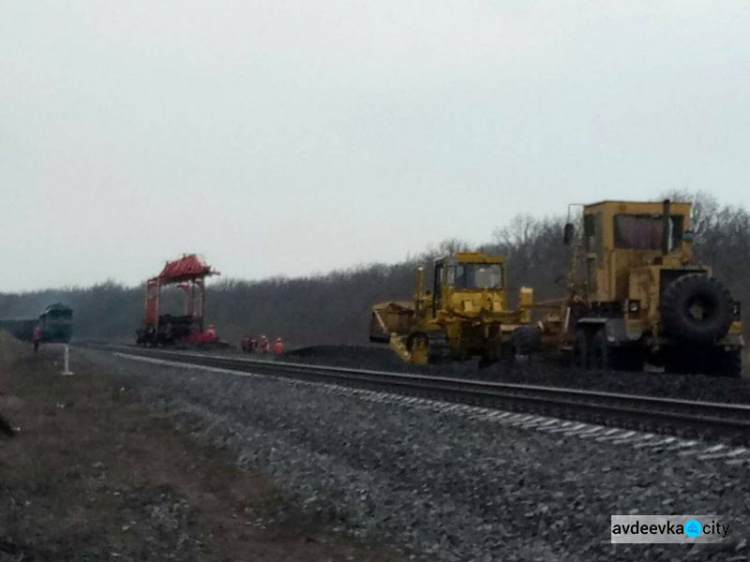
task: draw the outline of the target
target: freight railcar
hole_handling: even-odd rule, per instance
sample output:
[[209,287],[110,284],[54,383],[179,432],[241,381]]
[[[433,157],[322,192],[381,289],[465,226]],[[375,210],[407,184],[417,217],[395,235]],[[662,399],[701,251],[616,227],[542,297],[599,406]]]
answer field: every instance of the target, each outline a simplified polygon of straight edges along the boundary
[[73,309],[60,303],[56,303],[47,307],[39,316],[39,323],[43,331],[44,342],[70,342],[73,332]]
[[73,332],[73,309],[60,303],[56,303],[45,308],[37,318],[27,319],[0,319],[0,330],[7,331],[16,338],[23,341],[31,341],[34,328],[37,324],[43,329],[43,342],[70,342]]
[[38,321],[35,319],[0,319],[0,331],[6,331],[16,338],[23,341],[31,341],[33,330]]

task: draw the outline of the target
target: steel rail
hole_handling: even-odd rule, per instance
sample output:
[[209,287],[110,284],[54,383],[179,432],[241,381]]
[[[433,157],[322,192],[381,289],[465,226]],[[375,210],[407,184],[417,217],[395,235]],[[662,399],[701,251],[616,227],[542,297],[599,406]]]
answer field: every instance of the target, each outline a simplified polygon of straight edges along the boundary
[[307,380],[436,398],[441,400],[517,411],[530,412],[610,425],[633,427],[655,432],[693,436],[709,436],[732,442],[750,442],[750,405],[707,402],[536,385],[529,385],[448,377],[297,363],[272,359],[264,360],[191,352],[145,349],[126,346],[93,346],[103,349],[136,356],[167,360],[176,363],[217,368],[241,372]]

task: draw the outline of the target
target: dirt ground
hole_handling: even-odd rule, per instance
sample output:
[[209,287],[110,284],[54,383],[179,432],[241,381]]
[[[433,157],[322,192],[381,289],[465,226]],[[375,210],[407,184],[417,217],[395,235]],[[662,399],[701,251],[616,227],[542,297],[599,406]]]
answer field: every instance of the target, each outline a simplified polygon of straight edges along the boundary
[[105,561],[190,560],[213,561],[396,561],[404,558],[393,549],[361,543],[342,534],[321,516],[305,514],[279,487],[259,473],[236,466],[229,455],[206,444],[184,430],[178,430],[168,418],[136,403],[116,377],[96,371],[93,366],[74,361],[75,376],[61,377],[62,347],[47,345],[36,356],[29,347],[0,332],[0,415],[17,431],[13,438],[0,432],[0,562],[41,561]]

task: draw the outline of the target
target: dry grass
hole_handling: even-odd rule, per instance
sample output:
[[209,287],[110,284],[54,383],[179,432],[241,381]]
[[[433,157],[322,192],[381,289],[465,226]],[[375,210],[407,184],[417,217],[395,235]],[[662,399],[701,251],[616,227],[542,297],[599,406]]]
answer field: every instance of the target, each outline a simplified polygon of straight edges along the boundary
[[[0,410],[20,432],[12,439],[0,437],[0,495],[8,508],[0,511],[0,560],[104,560],[116,556],[116,560],[357,560],[382,561],[399,559],[390,551],[354,543],[330,532],[324,524],[290,507],[280,488],[258,473],[238,468],[227,454],[176,430],[172,423],[135,403],[118,380],[79,360],[74,364],[75,377],[60,377],[62,348],[46,345],[36,356],[25,346],[0,333]],[[268,522],[280,513],[279,504],[284,504],[285,519]]]

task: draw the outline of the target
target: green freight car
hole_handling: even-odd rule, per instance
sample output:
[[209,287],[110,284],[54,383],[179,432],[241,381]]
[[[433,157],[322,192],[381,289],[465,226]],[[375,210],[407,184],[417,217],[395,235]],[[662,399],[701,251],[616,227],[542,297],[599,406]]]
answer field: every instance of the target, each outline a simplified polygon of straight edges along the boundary
[[73,331],[73,310],[69,307],[58,303],[49,306],[39,315],[39,323],[43,332],[44,342],[68,342],[71,340]]
[[73,311],[70,307],[57,303],[47,307],[36,319],[0,319],[0,330],[7,331],[16,338],[23,341],[31,341],[34,328],[37,324],[43,329],[43,342],[68,342],[72,339],[73,327]]
[[31,341],[34,328],[39,321],[35,319],[2,319],[0,322],[0,331],[6,331],[16,338],[23,341]]

